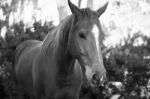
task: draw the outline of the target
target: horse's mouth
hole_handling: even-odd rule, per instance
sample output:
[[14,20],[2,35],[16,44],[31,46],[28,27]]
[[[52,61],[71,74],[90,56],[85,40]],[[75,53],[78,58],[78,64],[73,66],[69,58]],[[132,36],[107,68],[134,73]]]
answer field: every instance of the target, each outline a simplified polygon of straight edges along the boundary
[[102,86],[103,88],[104,84],[104,77],[102,76],[98,81],[96,80],[91,80],[90,83],[91,87],[98,87]]

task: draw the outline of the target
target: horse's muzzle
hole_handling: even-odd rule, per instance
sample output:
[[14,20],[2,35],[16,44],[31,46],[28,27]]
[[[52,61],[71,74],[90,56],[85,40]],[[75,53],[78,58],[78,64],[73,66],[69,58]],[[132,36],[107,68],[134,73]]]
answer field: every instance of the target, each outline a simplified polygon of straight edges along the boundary
[[106,80],[106,75],[99,76],[99,75],[95,73],[96,74],[93,74],[91,81],[92,86],[103,86],[103,85]]

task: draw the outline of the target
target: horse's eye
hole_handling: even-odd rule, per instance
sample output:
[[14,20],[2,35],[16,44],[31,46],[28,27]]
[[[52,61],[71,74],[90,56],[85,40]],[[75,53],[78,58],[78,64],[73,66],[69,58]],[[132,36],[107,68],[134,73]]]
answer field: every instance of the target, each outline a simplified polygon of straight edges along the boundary
[[79,35],[80,38],[85,39],[86,39],[85,33],[80,32]]

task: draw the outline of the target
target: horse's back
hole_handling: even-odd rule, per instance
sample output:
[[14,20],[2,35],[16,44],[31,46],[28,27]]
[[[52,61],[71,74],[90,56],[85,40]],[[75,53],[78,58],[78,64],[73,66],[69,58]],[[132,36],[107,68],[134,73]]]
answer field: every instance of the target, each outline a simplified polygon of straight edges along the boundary
[[17,46],[16,50],[15,51],[15,56],[16,54],[15,58],[20,57],[18,56],[24,52],[24,51],[29,50],[41,42],[42,41],[34,40],[29,40],[25,41]]
[[33,62],[36,57],[36,55],[38,55],[40,48],[41,41],[33,40],[28,40],[22,43],[16,48],[15,61],[15,71],[17,80],[19,85],[21,89],[22,90],[30,94],[33,94],[29,92],[33,92],[33,81],[32,70],[32,66]]

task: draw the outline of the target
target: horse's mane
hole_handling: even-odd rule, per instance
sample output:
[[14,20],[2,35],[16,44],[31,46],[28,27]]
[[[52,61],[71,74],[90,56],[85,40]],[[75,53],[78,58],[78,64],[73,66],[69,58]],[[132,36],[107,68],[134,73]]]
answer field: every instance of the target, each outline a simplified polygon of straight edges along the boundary
[[49,31],[48,35],[44,38],[42,48],[42,53],[43,51],[46,55],[47,50],[49,47],[56,48],[60,42],[62,45],[64,42],[64,41],[61,40],[65,40],[65,43],[68,41],[68,37],[71,26],[72,25],[73,15],[69,15],[71,16],[67,16],[64,20],[63,19],[59,25],[50,31]]

